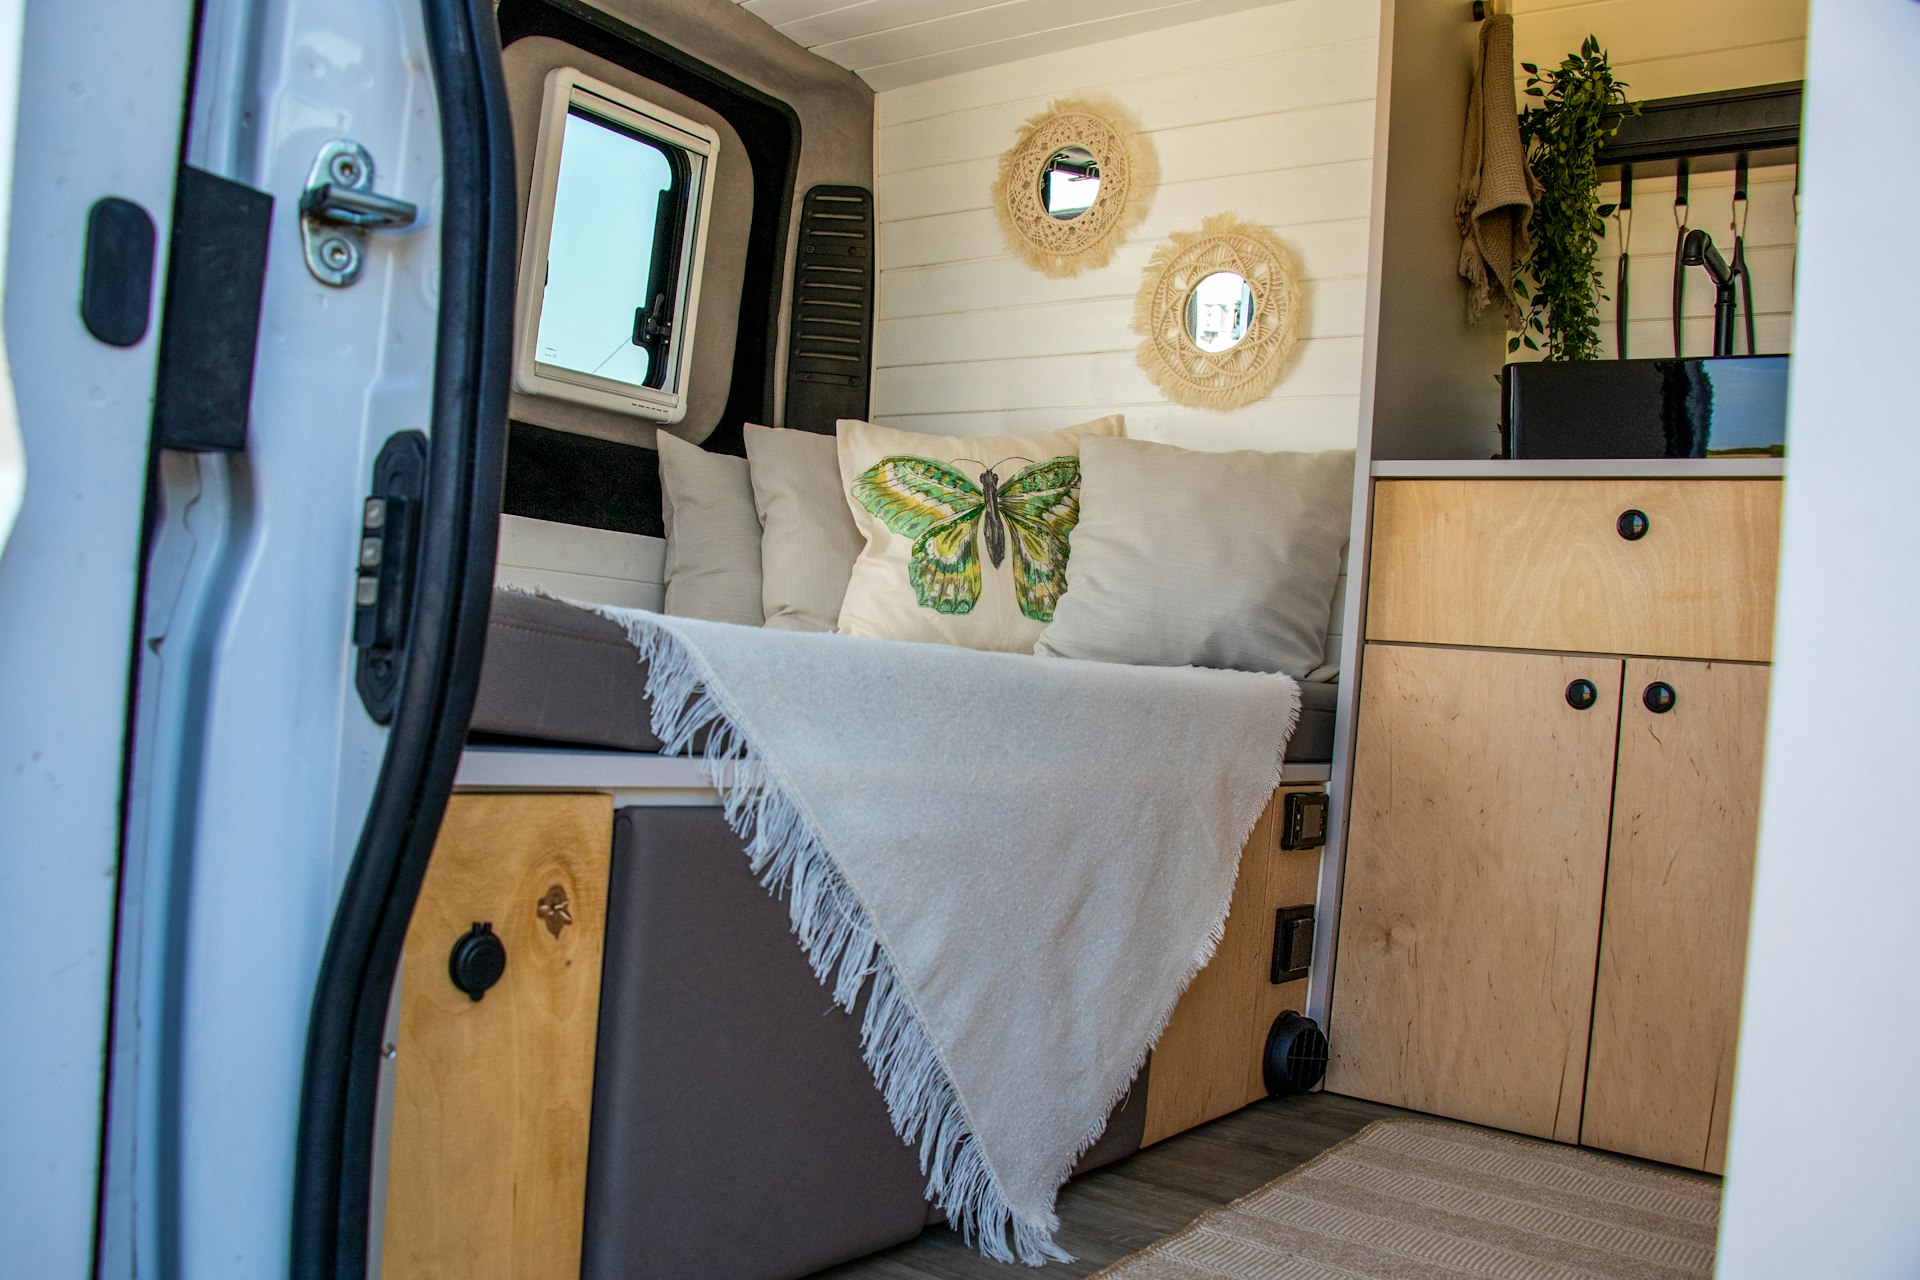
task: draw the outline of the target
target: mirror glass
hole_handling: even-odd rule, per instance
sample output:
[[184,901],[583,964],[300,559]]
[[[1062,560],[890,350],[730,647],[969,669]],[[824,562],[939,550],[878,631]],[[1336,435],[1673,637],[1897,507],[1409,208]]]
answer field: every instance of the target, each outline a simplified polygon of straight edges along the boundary
[[1184,324],[1189,336],[1203,352],[1217,353],[1231,349],[1245,337],[1252,323],[1255,301],[1251,288],[1243,277],[1231,271],[1219,271],[1204,278],[1189,295]]
[[1040,177],[1040,193],[1043,206],[1053,218],[1064,221],[1074,219],[1093,206],[1099,194],[1100,174],[1097,160],[1091,152],[1079,146],[1071,146],[1055,152],[1043,168]]

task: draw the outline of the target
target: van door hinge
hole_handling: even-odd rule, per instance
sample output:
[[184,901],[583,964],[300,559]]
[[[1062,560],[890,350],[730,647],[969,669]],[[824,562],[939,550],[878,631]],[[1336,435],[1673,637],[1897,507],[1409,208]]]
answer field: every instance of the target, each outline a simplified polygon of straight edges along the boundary
[[420,431],[404,431],[389,438],[375,462],[371,495],[363,503],[361,533],[358,545],[352,642],[359,650],[356,684],[365,708],[376,723],[390,723],[398,699],[403,655],[408,636],[420,512],[424,504],[427,473],[427,441]]
[[336,288],[350,285],[358,278],[365,258],[365,232],[376,229],[406,230],[418,222],[417,205],[373,192],[374,166],[370,153],[360,144],[348,139],[336,139],[325,144],[318,153],[300,201],[301,228],[305,257],[310,272],[323,283]]

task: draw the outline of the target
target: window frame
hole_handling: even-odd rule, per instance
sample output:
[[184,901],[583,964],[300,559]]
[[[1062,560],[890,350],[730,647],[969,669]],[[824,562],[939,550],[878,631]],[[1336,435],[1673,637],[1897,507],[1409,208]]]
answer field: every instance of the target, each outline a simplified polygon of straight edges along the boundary
[[[716,130],[667,110],[570,66],[547,74],[529,194],[517,298],[514,383],[516,391],[567,400],[669,424],[683,420],[687,409],[686,380],[697,324],[708,228],[719,153],[719,138]],[[681,215],[676,256],[671,265],[674,276],[671,329],[658,348],[648,343],[650,385],[642,386],[539,361],[538,342],[566,123],[575,110],[616,132],[631,133],[666,150],[677,184],[692,183],[691,199],[674,204]],[[662,263],[656,254],[653,275],[657,280]],[[647,308],[651,300],[641,299],[636,307]]]

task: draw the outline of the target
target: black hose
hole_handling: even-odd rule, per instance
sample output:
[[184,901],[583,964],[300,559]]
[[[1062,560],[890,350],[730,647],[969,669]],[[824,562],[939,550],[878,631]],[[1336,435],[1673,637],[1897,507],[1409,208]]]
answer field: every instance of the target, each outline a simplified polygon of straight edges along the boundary
[[1672,283],[1671,318],[1674,354],[1676,358],[1683,355],[1683,324],[1686,283],[1686,269],[1682,260],[1682,248],[1688,232],[1687,219],[1689,167],[1684,157],[1677,163],[1675,206],[1678,212]]
[[1628,359],[1629,247],[1633,190],[1633,178],[1632,165],[1622,165],[1622,172],[1618,212],[1627,216],[1618,220],[1622,233],[1617,263],[1615,289],[1615,315],[1616,359]]
[[[1745,217],[1737,217],[1736,233],[1730,265],[1739,282],[1746,340],[1746,355],[1756,355],[1756,323],[1753,302],[1752,279],[1744,253]],[[1748,200],[1749,156],[1742,152],[1737,158],[1734,200],[1737,212]]]

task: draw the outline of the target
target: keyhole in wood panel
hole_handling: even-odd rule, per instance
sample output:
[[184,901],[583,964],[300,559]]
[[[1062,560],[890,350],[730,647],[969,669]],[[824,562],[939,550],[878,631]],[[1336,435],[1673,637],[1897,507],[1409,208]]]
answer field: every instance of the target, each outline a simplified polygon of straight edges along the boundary
[[570,910],[570,901],[562,885],[554,884],[546,892],[537,904],[537,915],[542,920],[553,937],[557,940],[565,928],[574,922]]

